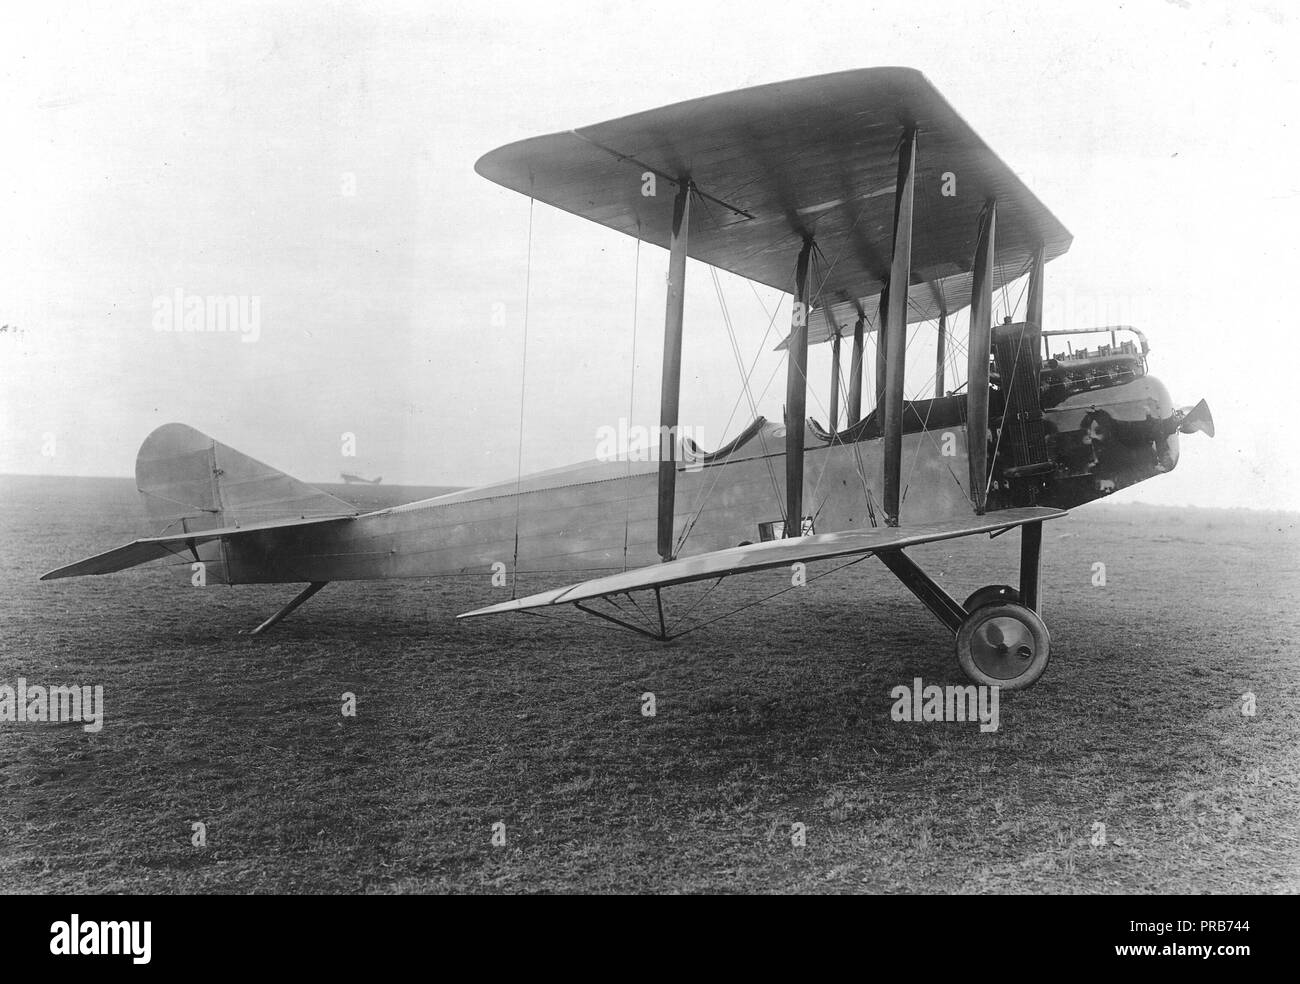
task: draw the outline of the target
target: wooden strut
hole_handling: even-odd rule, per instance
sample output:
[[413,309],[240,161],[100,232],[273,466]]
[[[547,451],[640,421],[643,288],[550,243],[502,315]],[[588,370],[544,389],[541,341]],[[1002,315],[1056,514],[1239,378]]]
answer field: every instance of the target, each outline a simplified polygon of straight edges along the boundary
[[886,378],[886,368],[888,359],[886,329],[887,310],[889,302],[889,287],[887,282],[879,297],[877,328],[875,335],[876,347],[874,401],[875,410],[879,416],[884,397]]
[[935,387],[934,395],[936,399],[944,396],[945,382],[946,336],[946,313],[941,313],[938,322],[937,331],[936,354]]
[[796,265],[796,286],[792,314],[791,340],[788,348],[787,369],[785,474],[786,480],[786,498],[785,537],[802,536],[804,451],[807,378],[808,339],[807,326],[808,304],[808,270],[813,240],[805,237]]
[[[953,598],[901,549],[879,551],[875,554],[908,590],[916,597],[951,631],[955,634],[970,613]],[[1020,603],[1040,614],[1040,565],[1043,523],[1039,521],[1021,525],[1020,586]]]
[[666,562],[673,559],[677,460],[676,437],[678,432],[679,418],[684,297],[684,285],[689,234],[691,183],[687,177],[679,182],[675,198],[670,246],[662,371],[659,452],[657,549],[661,559]]
[[597,617],[657,641],[668,641],[668,637],[661,632],[656,633],[635,624],[579,602],[575,602],[574,607],[578,610]]
[[1033,256],[1029,281],[1026,320],[1040,329],[1044,328],[1043,319],[1044,276],[1045,270],[1045,248],[1040,244]]
[[861,421],[861,404],[865,318],[860,314],[855,323],[851,358],[846,427]]
[[986,506],[986,483],[988,475],[989,379],[989,362],[992,332],[992,300],[997,208],[995,199],[989,199],[980,215],[973,269],[968,352],[967,425],[970,494],[976,514],[983,514]]
[[885,373],[883,402],[878,409],[883,425],[883,506],[888,527],[899,526],[908,291],[911,273],[911,254],[915,174],[916,130],[909,127],[900,146],[893,239],[893,250],[883,328],[885,360]]
[[329,581],[314,581],[283,607],[250,632],[250,635],[258,635],[269,629],[281,621],[309,599],[326,585]]
[[947,628],[955,634],[968,614],[961,604],[954,599],[908,556],[901,549],[880,551],[875,554],[907,589],[913,593]]
[[841,338],[837,329],[832,339],[831,392],[829,414],[829,432],[833,437],[839,430],[840,371],[841,351]]
[[1020,573],[1020,603],[1041,615],[1040,594],[1040,564],[1042,541],[1042,522],[1023,524],[1021,532]]

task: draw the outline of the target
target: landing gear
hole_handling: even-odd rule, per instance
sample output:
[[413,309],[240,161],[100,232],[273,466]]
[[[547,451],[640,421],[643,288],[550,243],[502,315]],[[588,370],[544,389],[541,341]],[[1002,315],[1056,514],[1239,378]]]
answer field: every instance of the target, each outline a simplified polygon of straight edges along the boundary
[[968,677],[978,684],[997,686],[1005,690],[1024,689],[1034,684],[1046,669],[1050,653],[1050,637],[1044,622],[1032,609],[1014,602],[995,602],[975,608],[963,622],[956,635],[956,651],[959,664]]
[[976,684],[994,686],[1010,691],[1031,687],[1046,670],[1050,653],[1050,635],[1038,611],[1039,601],[1042,522],[1028,522],[1021,524],[1019,588],[1008,585],[988,585],[977,590],[960,605],[900,549],[880,551],[875,555],[955,636],[958,662],[967,677]]

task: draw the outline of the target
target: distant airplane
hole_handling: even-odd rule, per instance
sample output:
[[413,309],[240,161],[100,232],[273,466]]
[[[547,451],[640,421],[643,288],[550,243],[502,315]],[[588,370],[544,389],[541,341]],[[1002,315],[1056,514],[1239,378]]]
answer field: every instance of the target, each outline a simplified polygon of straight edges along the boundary
[[[208,578],[233,583],[309,582],[307,588],[254,631],[272,626],[331,580],[603,570],[600,577],[465,613],[461,618],[571,606],[661,640],[704,625],[669,615],[663,597],[672,586],[831,559],[850,565],[874,554],[954,635],[958,664],[973,682],[1013,689],[1031,686],[1047,668],[1051,640],[1038,611],[1042,524],[1071,508],[1175,468],[1181,433],[1214,432],[1206,402],[1180,411],[1147,368],[1147,339],[1124,325],[1090,329],[1107,343],[1052,354],[1052,339],[1085,331],[1043,330],[1044,267],[1071,246],[1070,234],[915,69],[874,68],[756,87],[506,145],[479,159],[476,171],[503,186],[669,251],[661,409],[661,453],[657,462],[590,462],[359,515],[352,506],[180,424],[166,424],[147,437],[136,461],[137,482],[156,535],[45,574],[46,578],[107,573],[173,554],[207,564]],[[709,454],[677,438],[686,257],[793,294],[786,377],[786,424],[757,418],[731,442]],[[1019,585],[989,584],[958,603],[906,554],[912,545],[1020,528]],[[922,322],[937,326],[933,398],[904,398],[908,325]],[[834,346],[828,428],[805,416],[808,345],[827,340]],[[945,392],[949,319],[969,305],[965,384]],[[1028,275],[1023,319],[994,326],[993,294]],[[874,410],[862,415],[864,337],[875,335]],[[839,425],[841,339],[852,339],[845,424]]]
[[366,484],[377,485],[382,482],[382,475],[373,479],[367,479],[354,474],[345,472],[340,474],[346,484]]

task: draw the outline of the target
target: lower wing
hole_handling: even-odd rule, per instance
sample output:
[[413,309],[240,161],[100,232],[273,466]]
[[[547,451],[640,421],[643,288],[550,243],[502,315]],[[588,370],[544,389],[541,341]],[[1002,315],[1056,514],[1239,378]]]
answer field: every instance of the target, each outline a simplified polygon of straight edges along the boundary
[[886,527],[789,538],[724,549],[591,580],[463,613],[458,618],[478,617],[580,602],[640,590],[657,588],[786,566],[793,563],[856,555],[867,555],[925,543],[985,533],[994,534],[1025,525],[1063,517],[1066,511],[1042,507],[1025,507],[907,527]]

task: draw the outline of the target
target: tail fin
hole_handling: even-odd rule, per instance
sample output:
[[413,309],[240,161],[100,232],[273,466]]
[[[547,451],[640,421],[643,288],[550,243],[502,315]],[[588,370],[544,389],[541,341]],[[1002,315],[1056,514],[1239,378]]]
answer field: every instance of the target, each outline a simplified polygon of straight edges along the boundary
[[158,428],[147,437],[136,456],[136,482],[154,535],[194,532],[281,520],[319,519],[355,515],[357,510],[351,505],[248,456],[188,426],[172,422]]

